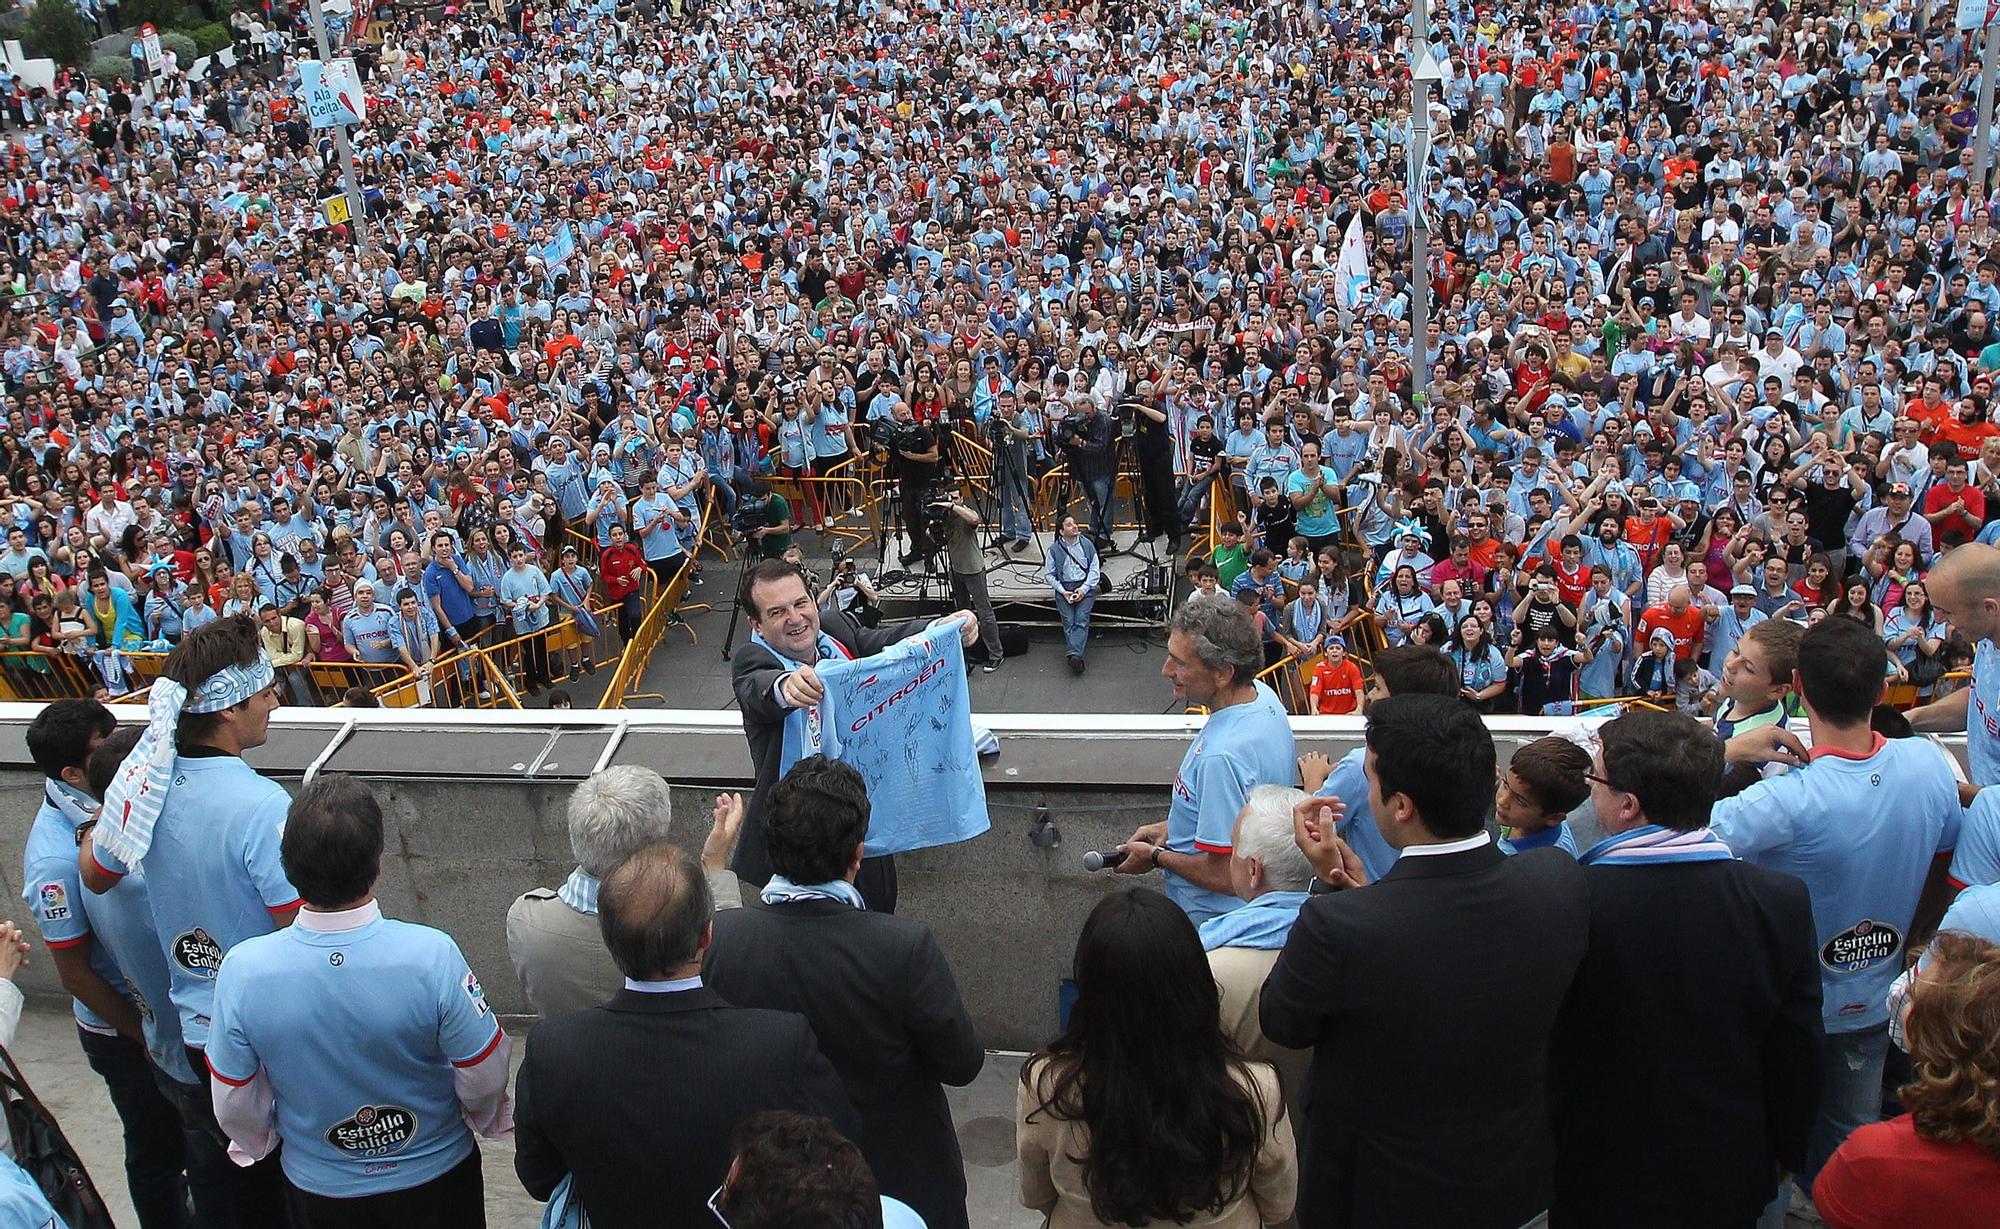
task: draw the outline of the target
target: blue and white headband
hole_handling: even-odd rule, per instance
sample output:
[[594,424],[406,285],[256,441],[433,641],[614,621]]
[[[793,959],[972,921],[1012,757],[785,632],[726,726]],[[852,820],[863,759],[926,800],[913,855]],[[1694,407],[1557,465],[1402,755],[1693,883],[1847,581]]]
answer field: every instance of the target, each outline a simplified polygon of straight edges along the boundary
[[183,713],[205,714],[223,711],[249,700],[274,684],[275,672],[267,652],[260,651],[254,663],[229,665],[191,692],[182,684],[164,676],[155,680],[149,694],[147,727],[107,788],[94,841],[128,868],[136,866],[149,850],[155,826],[171,787],[179,723]]

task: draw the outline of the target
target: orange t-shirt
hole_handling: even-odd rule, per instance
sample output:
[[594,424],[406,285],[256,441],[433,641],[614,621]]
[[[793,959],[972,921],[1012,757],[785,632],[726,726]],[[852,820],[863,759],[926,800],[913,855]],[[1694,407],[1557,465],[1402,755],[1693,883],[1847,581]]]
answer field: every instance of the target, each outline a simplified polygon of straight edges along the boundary
[[1642,614],[1637,628],[1640,646],[1647,644],[1654,629],[1666,628],[1675,638],[1674,654],[1677,660],[1685,660],[1693,656],[1699,647],[1705,633],[1705,618],[1700,608],[1691,603],[1680,615],[1675,615],[1666,603],[1647,608]]
[[1360,669],[1351,658],[1343,658],[1338,665],[1323,659],[1314,672],[1310,686],[1310,693],[1317,713],[1321,715],[1339,715],[1352,714],[1357,710],[1363,679]]
[[1672,532],[1672,524],[1665,516],[1657,516],[1649,527],[1640,517],[1635,515],[1627,518],[1624,523],[1624,538],[1639,555],[1642,569],[1649,572],[1658,562],[1658,557]]

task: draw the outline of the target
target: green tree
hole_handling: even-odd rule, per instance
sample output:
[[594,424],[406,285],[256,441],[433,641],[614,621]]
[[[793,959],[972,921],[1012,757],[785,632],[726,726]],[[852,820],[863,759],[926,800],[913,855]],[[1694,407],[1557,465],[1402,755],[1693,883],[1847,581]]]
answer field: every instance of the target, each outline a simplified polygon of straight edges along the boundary
[[66,66],[82,65],[91,52],[92,40],[74,0],[41,0],[26,18],[21,31],[22,46],[31,56],[44,57]]

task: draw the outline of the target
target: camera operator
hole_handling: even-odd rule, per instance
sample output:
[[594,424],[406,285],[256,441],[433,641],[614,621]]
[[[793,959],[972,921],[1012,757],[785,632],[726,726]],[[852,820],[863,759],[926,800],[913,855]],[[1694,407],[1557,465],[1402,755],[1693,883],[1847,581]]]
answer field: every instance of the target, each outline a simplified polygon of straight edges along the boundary
[[869,576],[859,570],[853,558],[841,556],[836,548],[833,573],[827,584],[817,593],[816,602],[822,610],[833,610],[845,614],[861,627],[870,628],[878,626],[882,616],[879,596]]
[[1145,542],[1163,535],[1168,537],[1170,554],[1179,555],[1182,524],[1178,518],[1173,467],[1173,442],[1167,414],[1159,405],[1155,385],[1150,381],[1140,381],[1133,397],[1120,404],[1121,418],[1133,424],[1133,441],[1144,505],[1144,525],[1140,539]]
[[1090,398],[1080,397],[1072,400],[1070,414],[1062,423],[1063,445],[1072,475],[1084,490],[1090,509],[1090,533],[1101,551],[1113,546],[1112,511],[1116,480],[1116,436],[1110,420]]
[[894,406],[885,444],[890,454],[890,467],[899,480],[899,495],[904,527],[909,539],[908,547],[900,556],[905,566],[927,557],[936,549],[925,524],[924,503],[938,472],[941,455],[937,434],[931,426],[916,421],[908,401],[899,399]]
[[943,492],[939,498],[926,506],[926,513],[940,520],[948,559],[951,600],[956,607],[971,610],[976,615],[985,656],[981,664],[984,672],[992,673],[1004,660],[997,621],[987,585],[984,556],[979,544],[977,529],[983,522],[978,510],[968,506],[953,488]]
[[1001,536],[1006,549],[1017,551],[1027,546],[1032,532],[1032,524],[1027,494],[1030,480],[1029,445],[1038,435],[1033,414],[1010,390],[999,393],[996,408],[984,425],[986,440],[992,451],[993,468],[992,483],[999,506]]
[[782,495],[772,490],[767,481],[760,477],[752,480],[739,507],[739,514],[744,532],[761,559],[779,559],[792,544],[792,536],[796,529],[789,501]]

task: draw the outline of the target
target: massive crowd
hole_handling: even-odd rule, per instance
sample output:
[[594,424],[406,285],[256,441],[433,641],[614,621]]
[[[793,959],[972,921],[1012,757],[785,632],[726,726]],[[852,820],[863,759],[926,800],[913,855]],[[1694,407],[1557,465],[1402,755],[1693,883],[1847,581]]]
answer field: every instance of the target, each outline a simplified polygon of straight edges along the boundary
[[[283,4],[237,26],[250,53],[194,82],[177,67],[142,93],[63,71],[47,91],[0,73],[9,162],[0,186],[11,307],[0,324],[9,431],[0,437],[0,631],[9,671],[34,673],[72,655],[112,694],[130,685],[132,652],[173,646],[226,615],[252,614],[288,698],[317,698],[285,671],[311,658],[419,668],[458,642],[528,637],[605,610],[628,635],[647,595],[688,568],[705,509],[773,557],[826,514],[809,483],[882,446],[918,467],[938,462],[947,430],[1039,469],[1070,460],[1093,537],[1107,538],[1108,419],[1129,427],[1147,531],[1200,539],[1190,578],[1245,604],[1264,659],[1304,662],[1315,708],[1352,712],[1384,673],[1357,660],[1432,645],[1477,708],[1551,714],[1586,699],[1632,697],[1712,718],[1726,736],[1799,725],[1801,649],[1827,620],[1856,621],[1882,644],[1882,677],[1926,729],[1974,715],[1973,780],[1988,785],[1990,704],[1961,683],[1995,628],[1986,556],[1953,566],[1951,552],[2000,535],[2000,427],[1990,421],[2000,274],[1989,188],[1974,178],[1976,46],[1943,6],[1752,2],[1433,6],[1442,57],[1417,228],[1406,211],[1410,33],[1401,10],[1312,4],[1221,10],[1190,0],[1082,6],[727,1],[668,9],[593,5],[358,12],[369,118],[353,131],[366,218],[328,226],[318,206],[340,183],[328,136],[307,126],[293,84],[303,20]],[[1176,902],[1198,917],[1231,896],[1230,813],[1135,837],[1132,869],[1167,868]],[[1372,786],[1356,763],[1304,765],[1304,783],[1365,814]],[[1399,861],[1372,823],[1349,827],[1357,883]],[[521,650],[519,681],[537,690],[556,674],[545,650]],[[639,888],[681,896],[687,868],[658,865]],[[1428,329],[1412,337],[1412,276],[1432,291]],[[478,683],[453,674],[435,690],[468,703]],[[996,518],[1009,539],[1025,533],[1011,502]]]

